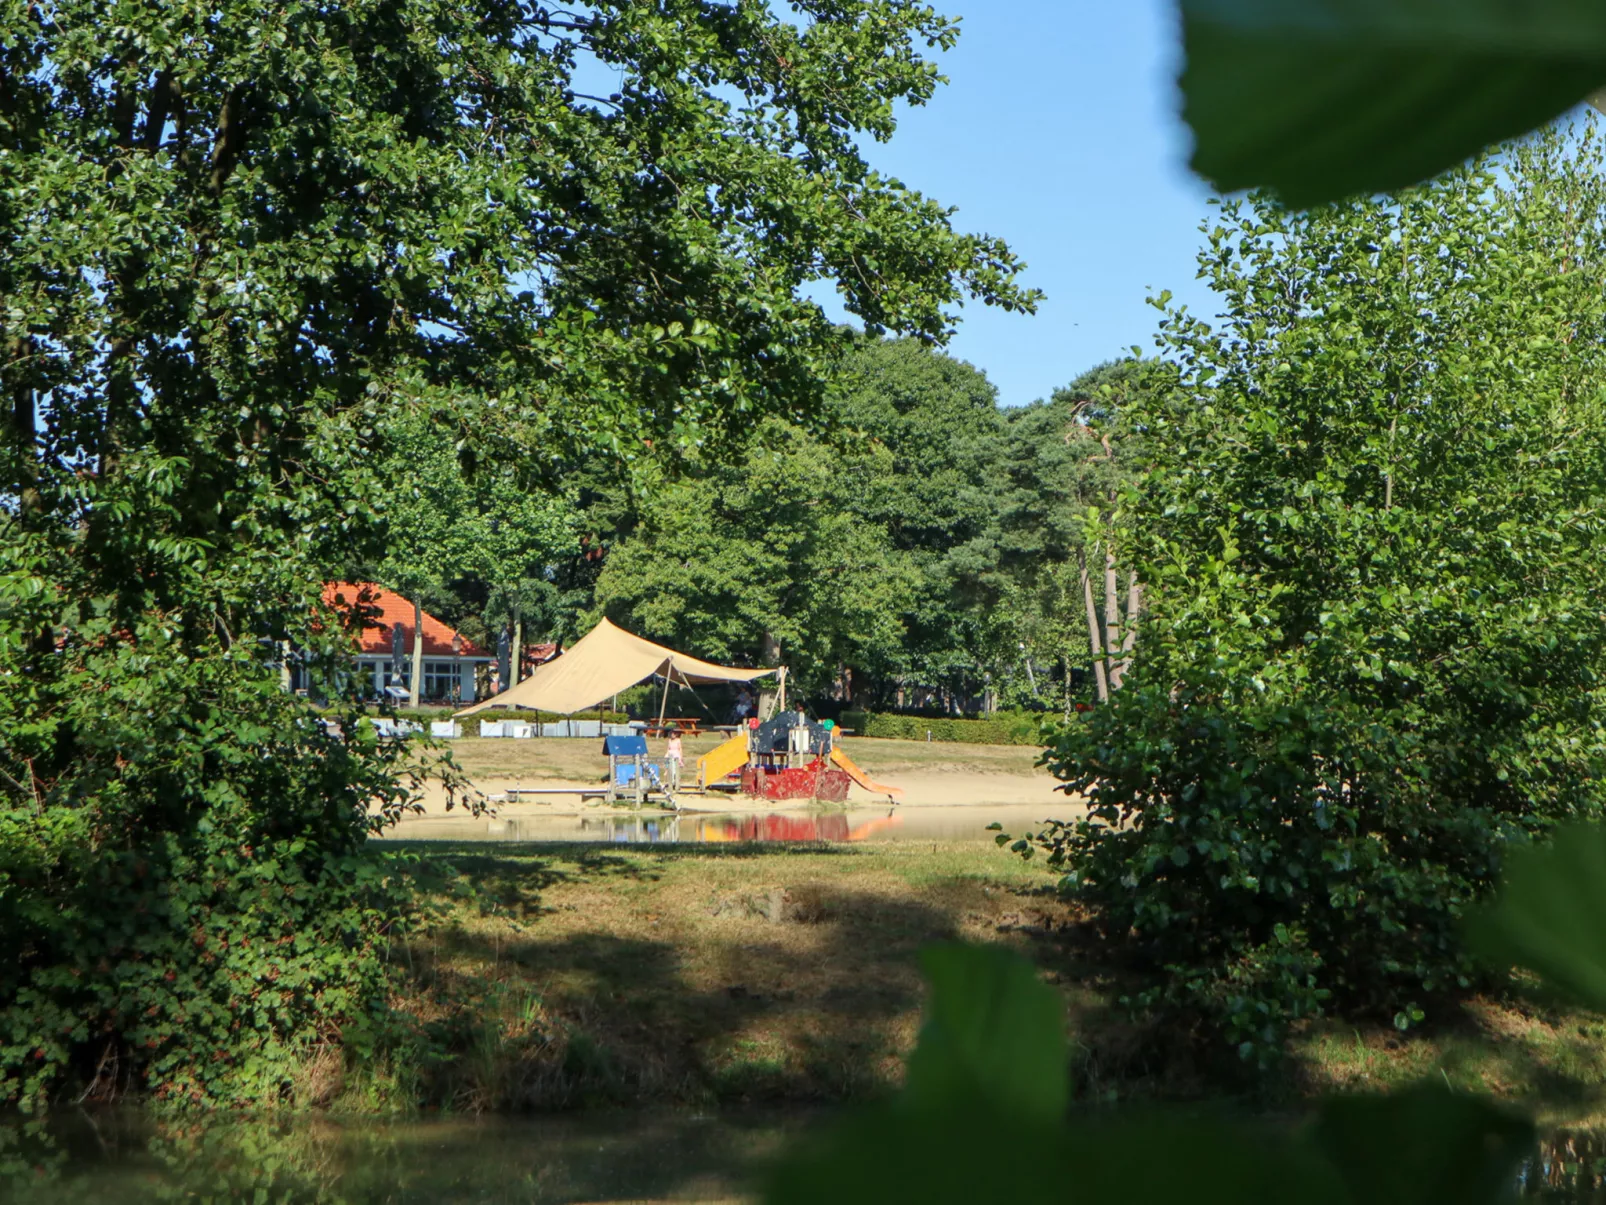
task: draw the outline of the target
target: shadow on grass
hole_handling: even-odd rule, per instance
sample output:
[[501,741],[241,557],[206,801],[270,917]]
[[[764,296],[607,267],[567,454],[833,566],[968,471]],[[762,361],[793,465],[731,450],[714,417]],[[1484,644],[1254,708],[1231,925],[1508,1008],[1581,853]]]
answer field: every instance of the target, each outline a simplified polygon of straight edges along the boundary
[[1530,986],[1514,979],[1483,995],[1438,1001],[1427,1007],[1428,1022],[1402,1034],[1383,1018],[1322,1021],[1297,1039],[1287,1075],[1277,1086],[1287,1095],[1307,1097],[1337,1091],[1376,1092],[1427,1079],[1448,1084],[1459,1090],[1492,1095],[1532,1107],[1552,1121],[1587,1118],[1599,1126],[1606,1116],[1606,1027],[1598,1017],[1558,1005],[1554,999],[1537,996]]
[[[429,1022],[434,1053],[411,1069],[422,1101],[454,1109],[529,1110],[646,1103],[791,1102],[837,1101],[870,1098],[894,1085],[915,1024],[921,993],[918,950],[959,933],[953,911],[926,902],[849,889],[802,886],[716,894],[705,905],[712,924],[697,942],[655,935],[647,915],[627,909],[600,919],[596,928],[552,930],[543,919],[529,925],[443,924],[411,947],[410,1007]],[[605,886],[611,876],[646,877],[664,857],[739,858],[746,852],[728,847],[635,851],[630,858],[571,847],[449,858],[455,875],[477,877],[478,898],[500,900],[510,916],[549,916],[541,891],[583,877]]]

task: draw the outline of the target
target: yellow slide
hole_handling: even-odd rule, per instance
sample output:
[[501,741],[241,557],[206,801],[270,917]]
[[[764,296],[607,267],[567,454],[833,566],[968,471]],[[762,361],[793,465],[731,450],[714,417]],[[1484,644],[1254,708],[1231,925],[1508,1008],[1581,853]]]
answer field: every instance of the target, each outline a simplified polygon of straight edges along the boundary
[[895,799],[901,798],[903,793],[902,789],[878,783],[871,779],[841,750],[840,746],[834,744],[830,756],[833,763],[847,773],[855,784],[868,791]]
[[745,733],[738,734],[697,759],[699,784],[705,788],[721,781],[731,773],[746,764],[748,756],[747,737]]

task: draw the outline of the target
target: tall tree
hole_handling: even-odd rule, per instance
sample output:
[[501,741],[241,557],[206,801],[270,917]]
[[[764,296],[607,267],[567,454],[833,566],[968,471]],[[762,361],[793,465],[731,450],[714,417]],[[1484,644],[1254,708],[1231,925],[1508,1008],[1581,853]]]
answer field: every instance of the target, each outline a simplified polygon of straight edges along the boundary
[[[630,465],[739,437],[758,414],[814,412],[842,336],[800,286],[827,278],[864,323],[942,340],[963,294],[1016,309],[1032,305],[1001,242],[955,232],[944,207],[871,170],[858,140],[889,137],[897,103],[923,103],[941,79],[919,48],[951,45],[955,26],[914,0],[803,0],[788,20],[758,0],[607,0],[576,14],[504,0],[359,0],[350,4],[162,1],[109,9],[101,0],[0,1],[0,373],[0,679],[26,687],[0,692],[0,1019],[0,1098],[42,1094],[96,1050],[197,1097],[271,1097],[290,1081],[309,1033],[337,1032],[376,1001],[375,909],[341,910],[378,879],[360,868],[370,802],[405,803],[392,755],[364,741],[335,742],[281,694],[266,651],[286,639],[334,654],[335,618],[319,612],[319,581],[328,567],[379,555],[384,500],[370,473],[387,413],[427,407],[458,441],[556,480],[592,454]],[[252,924],[261,973],[229,976],[193,932]],[[261,1005],[247,1038],[233,1025],[269,972],[302,986]],[[265,910],[237,867],[243,856],[291,885]],[[614,94],[589,96],[579,76],[598,62],[619,82]]]
[[883,528],[857,517],[852,504],[888,475],[892,458],[881,448],[835,449],[797,429],[777,424],[740,464],[704,466],[702,473],[656,490],[634,533],[609,552],[596,584],[596,607],[640,632],[710,657],[759,664],[786,663],[803,689],[821,689],[843,665],[884,672],[898,665],[905,637],[900,621],[918,581],[912,565],[900,557]]
[[[1141,440],[1125,417],[1143,397],[1175,388],[1175,370],[1162,360],[1114,360],[1088,370],[1047,399],[1007,412],[1004,450],[998,460],[997,538],[1001,563],[1010,586],[1006,603],[1028,655],[1064,665],[1067,686],[1071,667],[1091,666],[1101,697],[1107,697],[1111,675],[1123,673],[1136,633],[1132,573],[1119,564],[1108,519],[1124,485],[1143,468]],[[1113,650],[1106,650],[1105,617],[1113,617],[1122,634]],[[1117,589],[1110,590],[1107,569],[1116,568]]]
[[[414,601],[416,615],[425,606],[452,620],[477,619],[473,631],[485,638],[492,621],[512,623],[518,644],[525,615],[540,615],[552,567],[570,556],[578,542],[573,491],[521,477],[516,465],[472,455],[454,440],[454,432],[423,413],[403,411],[384,423],[385,454],[374,468],[384,487],[384,555],[363,572]],[[415,698],[421,676],[421,647],[416,618],[410,646],[413,652],[412,688]]]
[[899,619],[906,631],[905,673],[923,684],[973,691],[1007,646],[1010,633],[996,609],[1002,587],[995,536],[998,460],[1004,428],[995,387],[974,366],[934,351],[913,340],[863,340],[845,360],[831,391],[830,412],[845,439],[849,431],[886,449],[892,470],[874,480],[869,490],[848,502],[856,514],[883,528],[917,574],[917,588]]

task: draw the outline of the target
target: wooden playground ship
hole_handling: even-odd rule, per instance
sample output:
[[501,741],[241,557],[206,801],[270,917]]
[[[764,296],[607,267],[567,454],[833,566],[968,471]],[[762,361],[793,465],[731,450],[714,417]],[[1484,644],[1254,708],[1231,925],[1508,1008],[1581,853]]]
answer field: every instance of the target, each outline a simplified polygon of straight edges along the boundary
[[811,800],[826,802],[844,802],[852,785],[896,800],[902,791],[871,780],[841,749],[841,735],[831,720],[811,721],[800,711],[783,711],[767,721],[750,719],[747,728],[698,760],[698,785],[704,789],[734,788],[744,795],[770,801]]

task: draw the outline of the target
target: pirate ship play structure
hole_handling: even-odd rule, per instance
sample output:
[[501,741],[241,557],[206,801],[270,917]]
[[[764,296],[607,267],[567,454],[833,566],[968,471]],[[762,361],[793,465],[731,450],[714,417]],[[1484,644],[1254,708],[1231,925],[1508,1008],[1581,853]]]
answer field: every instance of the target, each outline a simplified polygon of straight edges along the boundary
[[816,722],[807,719],[800,711],[784,711],[767,721],[751,720],[747,728],[697,760],[697,784],[705,790],[734,786],[744,795],[775,801],[803,799],[837,802],[845,800],[851,785],[896,800],[902,790],[873,781],[841,749],[841,735],[831,721]]
[[[809,721],[802,712],[785,710],[785,669],[742,669],[706,662],[635,636],[604,619],[574,646],[507,691],[456,713],[462,718],[487,709],[523,708],[569,715],[592,708],[628,688],[651,678],[663,681],[667,701],[668,687],[744,683],[776,674],[779,713],[766,720],[753,719],[724,743],[697,760],[696,784],[686,783],[686,789],[735,791],[758,800],[844,801],[852,784],[895,801],[902,791],[873,781],[841,750],[841,733],[829,722]],[[605,794],[610,802],[646,803],[658,796],[674,807],[677,788],[662,764],[649,760],[643,737],[610,736],[604,750],[610,764],[606,791],[548,790],[516,792],[520,794]]]

